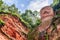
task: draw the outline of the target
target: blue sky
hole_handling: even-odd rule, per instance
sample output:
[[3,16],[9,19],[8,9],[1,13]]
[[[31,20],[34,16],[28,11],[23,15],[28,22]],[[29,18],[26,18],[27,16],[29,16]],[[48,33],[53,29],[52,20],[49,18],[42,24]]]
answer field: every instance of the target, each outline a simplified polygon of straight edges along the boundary
[[54,0],[3,0],[6,4],[10,5],[15,4],[16,7],[22,12],[23,12],[27,9],[29,9],[33,11],[35,10],[40,11],[41,8],[45,6],[49,5],[54,2],[52,1]]

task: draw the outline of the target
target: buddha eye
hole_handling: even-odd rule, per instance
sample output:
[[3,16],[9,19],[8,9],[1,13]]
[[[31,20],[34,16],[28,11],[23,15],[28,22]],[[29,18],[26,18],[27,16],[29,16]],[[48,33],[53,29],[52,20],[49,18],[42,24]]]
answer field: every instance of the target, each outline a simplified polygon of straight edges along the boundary
[[50,14],[48,13],[50,12],[46,11],[42,14]]

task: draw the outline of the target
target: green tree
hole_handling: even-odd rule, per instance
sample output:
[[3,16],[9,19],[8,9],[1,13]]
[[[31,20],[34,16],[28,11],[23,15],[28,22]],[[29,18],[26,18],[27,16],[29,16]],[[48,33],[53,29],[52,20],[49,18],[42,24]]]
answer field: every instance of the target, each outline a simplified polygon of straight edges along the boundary
[[41,22],[39,17],[38,16],[39,12],[35,11],[33,12],[30,10],[26,10],[25,13],[24,13],[21,15],[24,20],[29,23],[29,26],[30,24],[32,29],[38,26],[40,23]]
[[53,3],[50,5],[53,7],[54,11],[58,11],[56,10],[60,9],[60,0],[53,0]]
[[53,2],[52,6],[53,6],[57,5],[60,1],[58,0],[53,0]]
[[4,1],[0,0],[0,6],[4,3],[2,2]]

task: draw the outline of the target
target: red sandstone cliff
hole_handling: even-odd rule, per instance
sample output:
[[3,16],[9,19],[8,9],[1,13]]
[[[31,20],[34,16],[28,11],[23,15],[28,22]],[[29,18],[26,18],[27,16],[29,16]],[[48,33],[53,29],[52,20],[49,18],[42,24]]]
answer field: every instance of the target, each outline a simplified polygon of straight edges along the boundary
[[[7,14],[6,16],[5,13],[0,13],[0,19],[3,20],[5,23],[4,26],[1,26],[0,30],[2,31],[0,32],[0,40],[27,40],[26,35],[25,34],[27,34],[29,30],[26,28],[26,26],[24,26],[17,16],[12,16],[11,14]],[[24,33],[26,33],[24,34]],[[7,36],[5,37],[5,36]]]

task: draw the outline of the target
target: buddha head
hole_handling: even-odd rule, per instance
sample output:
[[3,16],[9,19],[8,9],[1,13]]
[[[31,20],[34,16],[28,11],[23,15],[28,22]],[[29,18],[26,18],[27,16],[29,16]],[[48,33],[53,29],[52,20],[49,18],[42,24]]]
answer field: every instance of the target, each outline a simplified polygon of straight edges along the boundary
[[43,7],[40,11],[40,14],[42,22],[52,19],[54,16],[54,12],[52,8],[53,7],[47,6]]

